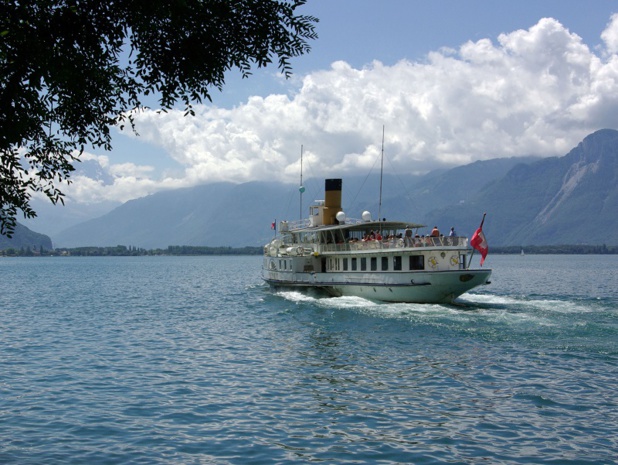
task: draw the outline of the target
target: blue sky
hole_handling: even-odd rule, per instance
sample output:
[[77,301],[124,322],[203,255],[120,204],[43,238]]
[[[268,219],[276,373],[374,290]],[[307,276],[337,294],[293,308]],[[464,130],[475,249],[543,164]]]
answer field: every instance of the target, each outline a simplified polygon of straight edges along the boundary
[[[525,0],[518,2],[499,0],[437,0],[429,1],[407,0],[310,0],[300,11],[320,18],[317,28],[319,39],[312,42],[312,52],[293,61],[295,75],[300,75],[327,68],[335,61],[342,60],[357,68],[376,60],[390,66],[401,60],[423,61],[428,53],[444,47],[457,48],[466,42],[487,38],[494,40],[502,33],[529,28],[544,17],[553,17],[562,23],[566,28],[579,35],[589,47],[594,48],[601,44],[600,34],[609,21],[611,14],[618,11],[618,2],[614,0],[594,0],[590,2],[579,0]],[[281,92],[283,87],[277,79],[273,78],[274,68],[256,72],[258,79],[244,80],[231,76],[223,93],[213,93],[215,104],[225,106],[240,104],[252,95],[265,95],[269,92]]]
[[581,36],[589,46],[594,47],[601,43],[600,33],[609,21],[611,14],[618,11],[618,3],[614,0],[596,0],[589,2],[578,0],[545,0],[537,1],[525,0],[518,2],[502,0],[440,0],[426,1],[404,0],[310,0],[302,10],[319,18],[318,31],[320,39],[313,43],[313,53],[300,59],[295,69],[300,72],[307,72],[328,67],[333,61],[344,60],[356,68],[376,59],[390,66],[403,58],[422,61],[427,53],[445,47],[457,48],[465,42],[487,38],[495,40],[498,35],[520,29],[527,29],[544,17],[553,17],[562,23],[565,27]]
[[589,2],[569,0],[519,1],[310,0],[301,10],[318,18],[318,40],[312,43],[312,53],[294,60],[294,77],[286,82],[274,67],[258,70],[248,81],[229,74],[224,92],[213,91],[213,104],[196,106],[197,116],[184,118],[179,111],[161,115],[150,112],[137,116],[139,137],[115,131],[113,152],[91,151],[83,157],[107,175],[98,178],[90,172],[77,173],[67,191],[68,202],[87,205],[105,201],[122,202],[161,190],[219,181],[241,182],[272,179],[293,182],[298,179],[300,145],[305,146],[305,166],[314,176],[342,176],[369,172],[380,150],[383,125],[386,133],[386,169],[417,173],[469,163],[481,159],[521,155],[563,156],[587,134],[602,127],[618,128],[618,17],[618,1],[598,0]]

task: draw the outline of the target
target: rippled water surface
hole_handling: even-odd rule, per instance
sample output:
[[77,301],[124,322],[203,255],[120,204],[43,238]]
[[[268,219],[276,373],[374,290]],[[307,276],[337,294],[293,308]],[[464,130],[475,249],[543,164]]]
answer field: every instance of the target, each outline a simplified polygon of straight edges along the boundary
[[140,464],[397,463],[615,464],[618,451],[618,256],[490,256],[486,263],[494,269],[491,285],[463,296],[455,305],[380,304],[357,298],[325,298],[292,292],[273,292],[259,279],[260,257],[17,258],[0,260],[0,463],[31,464],[131,463]]

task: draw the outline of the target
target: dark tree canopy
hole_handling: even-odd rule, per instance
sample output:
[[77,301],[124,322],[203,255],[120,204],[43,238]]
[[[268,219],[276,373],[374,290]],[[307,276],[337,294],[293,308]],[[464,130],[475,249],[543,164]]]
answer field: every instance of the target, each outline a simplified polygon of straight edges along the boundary
[[253,67],[264,67],[275,61],[281,72],[287,76],[291,73],[290,59],[310,51],[309,41],[317,37],[315,31],[316,18],[298,14],[296,10],[307,0],[1,0],[0,28],[0,233],[11,235],[15,227],[17,211],[21,210],[26,218],[36,216],[30,205],[31,194],[42,191],[53,203],[64,202],[59,185],[68,181],[74,165],[87,144],[111,150],[110,126],[134,123],[129,111],[143,107],[142,101],[147,95],[156,96],[163,111],[182,103],[187,113],[192,113],[191,104],[210,98],[211,89],[222,89],[226,71],[236,69],[246,78]]

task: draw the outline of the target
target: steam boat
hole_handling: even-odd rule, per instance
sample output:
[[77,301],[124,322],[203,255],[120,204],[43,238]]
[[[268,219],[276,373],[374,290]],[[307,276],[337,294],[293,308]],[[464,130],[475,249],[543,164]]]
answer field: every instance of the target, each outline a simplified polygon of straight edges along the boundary
[[319,289],[332,296],[357,296],[369,299],[389,302],[450,303],[463,293],[480,285],[489,284],[490,269],[469,269],[473,252],[467,237],[435,235],[420,236],[417,231],[425,225],[396,221],[372,220],[369,212],[364,212],[360,220],[347,218],[341,207],[342,179],[326,179],[325,184],[325,198],[310,207],[309,218],[296,222],[281,221],[276,236],[265,246],[262,270],[263,279],[274,288]]

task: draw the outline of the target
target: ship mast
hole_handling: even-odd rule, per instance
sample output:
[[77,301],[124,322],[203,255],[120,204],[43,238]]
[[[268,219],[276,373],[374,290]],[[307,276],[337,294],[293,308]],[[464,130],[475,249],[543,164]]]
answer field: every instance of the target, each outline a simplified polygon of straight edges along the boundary
[[385,130],[383,125],[382,145],[381,154],[381,169],[380,174],[379,195],[379,202],[378,217],[378,221],[381,221],[381,217],[382,195],[382,190],[383,170],[384,148],[384,136]]
[[299,187],[300,197],[299,216],[299,220],[302,221],[303,219],[303,205],[302,200],[303,192],[305,191],[305,187],[303,185],[303,145],[301,145],[300,167],[300,182]]

